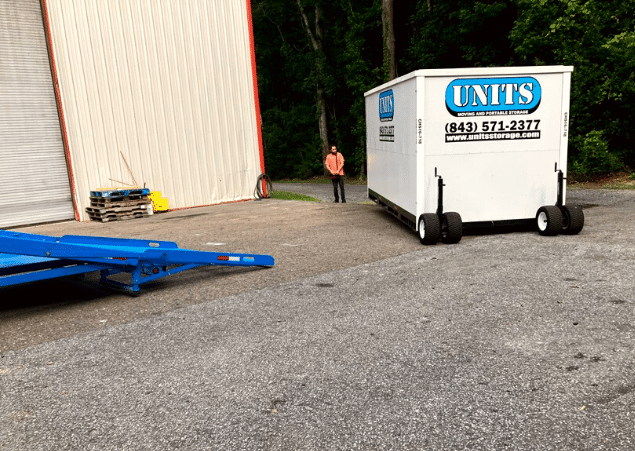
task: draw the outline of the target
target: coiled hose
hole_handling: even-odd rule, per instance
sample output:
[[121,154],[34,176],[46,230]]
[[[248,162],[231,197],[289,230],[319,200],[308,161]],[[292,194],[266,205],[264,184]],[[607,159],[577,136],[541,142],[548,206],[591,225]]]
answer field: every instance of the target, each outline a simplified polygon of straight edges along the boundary
[[[258,200],[270,197],[271,193],[273,193],[273,189],[271,181],[268,175],[264,174],[260,174],[257,179],[256,188],[255,186],[254,195],[255,199]],[[267,194],[266,196],[263,192],[263,180],[265,183],[265,190]]]

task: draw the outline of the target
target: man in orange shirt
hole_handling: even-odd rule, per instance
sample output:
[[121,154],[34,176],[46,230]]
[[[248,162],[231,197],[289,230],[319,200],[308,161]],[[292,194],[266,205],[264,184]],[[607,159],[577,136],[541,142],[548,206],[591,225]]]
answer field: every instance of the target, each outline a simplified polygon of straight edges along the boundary
[[344,158],[342,154],[337,151],[337,147],[334,144],[331,148],[330,152],[326,157],[325,162],[325,166],[330,173],[334,191],[335,203],[339,202],[338,187],[341,194],[342,203],[346,203],[344,185],[344,173],[343,169],[344,163]]

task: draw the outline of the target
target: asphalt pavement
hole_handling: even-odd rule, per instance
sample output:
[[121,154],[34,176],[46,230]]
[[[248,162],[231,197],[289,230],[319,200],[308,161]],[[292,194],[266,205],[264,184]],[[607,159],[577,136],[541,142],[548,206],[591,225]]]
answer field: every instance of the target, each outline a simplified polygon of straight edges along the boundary
[[[0,312],[0,450],[17,450],[631,450],[635,448],[635,191],[569,190],[568,202],[583,205],[587,222],[579,236],[543,237],[532,231],[465,236],[457,245],[419,246],[416,236],[382,209],[365,201],[364,188],[348,184],[350,205],[266,200],[175,212],[125,224],[53,224],[26,230],[32,233],[73,233],[170,237],[194,248],[225,247],[274,254],[277,267],[270,270],[197,271],[148,286],[137,299],[100,290],[89,282],[61,281],[0,290],[5,307]],[[55,299],[21,305],[20,297],[45,296],[55,291]],[[303,194],[327,190],[324,200],[330,200],[330,185],[305,186]]]

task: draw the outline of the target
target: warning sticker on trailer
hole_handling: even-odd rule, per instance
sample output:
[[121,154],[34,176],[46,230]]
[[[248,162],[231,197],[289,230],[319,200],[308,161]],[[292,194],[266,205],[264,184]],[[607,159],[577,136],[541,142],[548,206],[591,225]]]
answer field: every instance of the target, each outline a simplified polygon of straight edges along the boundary
[[394,142],[394,126],[380,126],[380,141]]
[[225,261],[238,262],[240,261],[240,257],[236,256],[221,255],[217,257],[218,262],[219,261]]

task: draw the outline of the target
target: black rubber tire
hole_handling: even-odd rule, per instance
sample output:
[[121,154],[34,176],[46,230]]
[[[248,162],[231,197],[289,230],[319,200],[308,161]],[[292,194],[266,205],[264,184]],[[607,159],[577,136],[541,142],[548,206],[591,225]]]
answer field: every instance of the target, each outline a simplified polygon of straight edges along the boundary
[[453,244],[457,243],[461,240],[462,236],[463,228],[461,216],[455,212],[447,212],[442,215],[441,226],[441,240],[446,244]]
[[560,209],[556,206],[543,206],[538,209],[536,216],[536,222],[539,234],[545,236],[554,236],[561,232],[563,227],[563,218]]
[[419,217],[418,226],[418,233],[421,244],[426,245],[431,245],[435,244],[440,240],[441,234],[441,228],[439,219],[436,214],[429,213],[423,214]]
[[563,218],[563,224],[562,228],[561,233],[569,235],[573,235],[577,234],[581,231],[584,226],[584,214],[582,208],[575,206],[566,206],[561,207],[561,211]]

